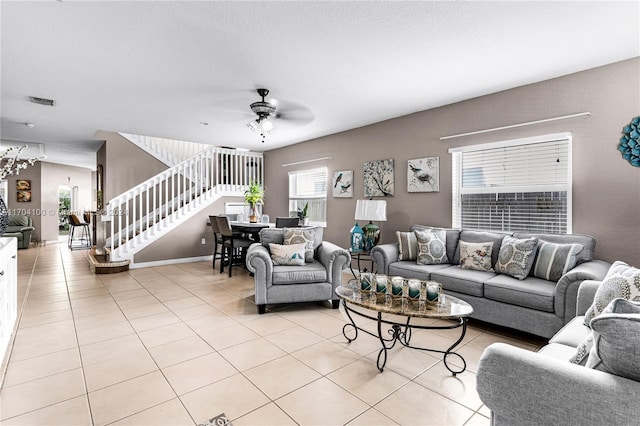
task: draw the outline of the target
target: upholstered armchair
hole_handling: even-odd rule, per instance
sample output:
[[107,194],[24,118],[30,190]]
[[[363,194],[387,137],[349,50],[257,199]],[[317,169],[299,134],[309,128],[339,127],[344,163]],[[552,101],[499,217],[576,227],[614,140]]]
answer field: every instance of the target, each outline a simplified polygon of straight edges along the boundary
[[[260,231],[260,242],[250,246],[247,252],[246,259],[247,268],[254,273],[255,291],[255,302],[260,314],[264,314],[267,304],[320,301],[331,300],[333,308],[337,308],[339,299],[334,290],[342,283],[342,272],[351,262],[350,254],[345,250],[332,243],[322,240],[323,228],[265,228]],[[277,253],[272,257],[272,249],[278,251],[291,249],[304,243],[304,253],[289,255],[290,264],[286,264],[286,256],[281,256]],[[285,243],[285,233],[288,239]],[[304,262],[299,258],[304,256]]]

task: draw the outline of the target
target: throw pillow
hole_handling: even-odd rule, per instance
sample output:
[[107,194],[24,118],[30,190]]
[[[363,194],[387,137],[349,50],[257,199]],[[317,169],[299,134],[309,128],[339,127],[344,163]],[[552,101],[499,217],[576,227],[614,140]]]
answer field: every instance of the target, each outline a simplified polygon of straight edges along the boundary
[[533,275],[538,278],[544,279],[550,281],[556,282],[566,273],[576,265],[576,257],[582,250],[584,246],[580,244],[559,244],[539,240],[538,251],[533,270]]
[[498,272],[509,275],[520,280],[524,280],[528,275],[534,262],[538,241],[535,237],[523,239],[519,239],[509,236],[505,236],[499,251],[498,259],[494,269]]
[[614,298],[622,298],[627,300],[640,301],[640,269],[634,268],[623,262],[617,261],[610,268],[602,283],[597,290],[592,304],[585,314],[584,324],[590,326],[590,321],[603,312],[603,310]]
[[282,245],[271,243],[269,245],[272,260],[274,265],[279,265],[300,266],[305,265],[305,249],[306,243],[293,244],[287,245]]
[[418,246],[417,263],[422,265],[443,264],[450,263],[446,251],[446,230],[431,230],[429,231],[414,231]]
[[398,240],[399,246],[399,252],[398,259],[399,261],[406,260],[417,260],[418,244],[414,232],[404,232],[396,231],[396,235]]
[[315,228],[284,228],[284,245],[290,245],[304,243],[305,245],[305,254],[304,259],[306,263],[312,263],[314,260],[314,248]]
[[466,269],[476,270],[488,272],[489,271],[493,271],[491,261],[491,257],[493,246],[493,242],[477,243],[468,243],[464,241],[459,241],[460,257],[460,262],[459,267]]
[[[570,362],[581,365],[586,365],[587,360],[590,353],[593,347],[594,343],[594,335],[593,330],[578,346],[576,349],[576,353],[569,359]],[[614,306],[613,304],[609,304],[604,308],[602,313],[608,313],[613,312]]]
[[606,308],[612,313],[603,313],[591,322],[592,333],[594,337],[593,344],[585,367],[591,368],[635,380],[640,382],[640,359],[637,355],[637,349],[640,345],[640,303],[636,303],[620,298],[613,300]]

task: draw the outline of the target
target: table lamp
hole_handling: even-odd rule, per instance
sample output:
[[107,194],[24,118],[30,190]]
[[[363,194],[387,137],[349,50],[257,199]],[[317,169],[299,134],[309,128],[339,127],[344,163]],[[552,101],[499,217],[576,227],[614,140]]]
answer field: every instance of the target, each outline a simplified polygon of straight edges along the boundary
[[370,251],[379,242],[380,236],[380,228],[372,222],[375,221],[386,221],[386,200],[357,200],[355,215],[355,221],[362,220],[370,222],[362,227],[364,234],[364,247],[365,251]]

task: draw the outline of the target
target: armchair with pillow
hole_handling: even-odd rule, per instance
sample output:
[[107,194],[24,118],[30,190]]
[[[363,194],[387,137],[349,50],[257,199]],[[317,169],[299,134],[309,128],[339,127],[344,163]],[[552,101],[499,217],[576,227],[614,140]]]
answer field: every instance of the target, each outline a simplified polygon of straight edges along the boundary
[[29,247],[32,233],[35,229],[32,225],[32,218],[26,215],[9,215],[8,219],[9,221],[8,226],[5,232],[2,236],[5,237],[13,237],[17,238],[17,244],[19,249],[25,249]]
[[351,262],[350,254],[345,250],[332,243],[322,240],[323,228],[265,228],[260,231],[260,242],[249,246],[246,257],[246,264],[249,271],[254,273],[255,291],[255,302],[260,314],[265,313],[267,304],[320,301],[331,300],[333,308],[337,308],[339,299],[334,290],[342,283],[342,272]]
[[551,338],[550,342],[536,353],[502,343],[495,343],[486,348],[480,359],[477,376],[477,391],[484,404],[491,410],[492,425],[540,425],[544,424],[571,425],[634,425],[640,423],[640,356],[638,352],[640,345],[640,270],[621,262],[615,262],[602,281],[586,280],[580,286],[578,294],[577,316]]

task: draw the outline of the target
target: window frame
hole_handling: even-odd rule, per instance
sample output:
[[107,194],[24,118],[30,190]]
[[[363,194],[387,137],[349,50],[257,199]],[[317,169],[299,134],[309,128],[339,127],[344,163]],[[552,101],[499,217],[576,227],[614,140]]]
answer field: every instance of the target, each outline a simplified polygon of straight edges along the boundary
[[[301,169],[288,172],[288,211],[291,212],[292,204],[301,201],[305,201],[320,200],[324,201],[323,210],[321,214],[319,215],[321,220],[311,220],[313,212],[309,212],[309,223],[316,226],[327,227],[328,177],[328,166],[306,169]],[[316,193],[304,193],[300,194],[296,185],[295,191],[292,191],[292,183],[297,176],[305,174],[311,175],[316,174],[323,174],[323,178],[314,182],[315,185],[324,185],[324,192]],[[312,203],[309,207],[313,208]]]

